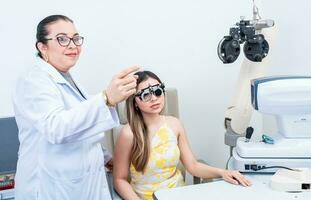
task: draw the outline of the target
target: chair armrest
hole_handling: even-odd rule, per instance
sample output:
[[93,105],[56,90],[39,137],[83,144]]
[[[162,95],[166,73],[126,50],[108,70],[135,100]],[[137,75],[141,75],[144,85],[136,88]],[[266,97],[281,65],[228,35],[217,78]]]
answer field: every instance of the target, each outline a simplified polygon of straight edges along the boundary
[[[197,184],[211,182],[214,180],[212,179],[202,178],[194,176],[193,177],[193,184]],[[208,163],[202,159],[198,159],[198,162],[206,164]]]
[[106,172],[107,181],[109,189],[111,195],[111,199],[114,200],[122,200],[122,199],[115,190],[113,186],[113,180],[112,173],[110,172]]

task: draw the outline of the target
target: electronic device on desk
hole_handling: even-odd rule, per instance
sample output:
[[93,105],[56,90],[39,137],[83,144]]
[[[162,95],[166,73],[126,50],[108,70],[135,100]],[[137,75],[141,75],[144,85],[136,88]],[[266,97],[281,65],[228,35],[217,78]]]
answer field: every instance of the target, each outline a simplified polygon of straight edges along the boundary
[[0,191],[14,188],[15,183],[14,181],[15,173],[10,173],[12,174],[3,174],[1,175],[0,173]]
[[273,140],[265,135],[260,141],[249,140],[248,143],[242,136],[238,139],[237,144],[233,151],[233,167],[238,170],[244,172],[250,172],[271,173],[275,172],[280,168],[311,168],[311,92],[311,77],[299,76],[281,76],[279,77],[269,77],[256,79],[252,80],[251,87],[251,99],[253,108],[262,113],[274,115],[277,121],[278,135]]
[[15,183],[14,181],[15,173],[6,173],[4,174],[0,174],[0,200],[5,200],[14,199],[14,187]]
[[309,169],[296,169],[294,170],[282,169],[280,170],[279,170],[273,175],[271,179],[270,186],[272,189],[280,191],[297,192],[306,191],[310,191],[311,179],[311,170]]
[[14,176],[15,176],[19,145],[18,134],[18,128],[14,117],[6,117],[4,118],[0,118],[0,158],[1,162],[0,167],[0,200],[5,199],[14,199]]
[[[262,136],[262,140],[256,141],[249,138],[246,139],[242,137],[238,138],[236,146],[233,150],[233,155],[230,160],[232,168],[241,172],[260,173],[276,173],[271,180],[271,184],[272,188],[284,189],[286,191],[299,191],[310,190],[311,176],[311,149],[311,77],[301,76],[280,76],[276,77],[268,77],[251,80],[251,99],[253,108],[261,113],[275,115],[277,123],[278,133],[274,138],[264,135]],[[247,133],[248,137],[252,134]]]

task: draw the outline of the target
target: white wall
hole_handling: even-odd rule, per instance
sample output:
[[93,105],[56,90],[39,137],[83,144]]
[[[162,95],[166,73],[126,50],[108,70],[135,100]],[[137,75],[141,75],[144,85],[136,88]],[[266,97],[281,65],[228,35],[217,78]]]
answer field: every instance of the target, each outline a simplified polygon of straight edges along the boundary
[[[164,0],[150,1],[142,0],[120,1],[95,0],[85,1],[71,1],[55,0],[46,2],[33,0],[23,1],[11,0],[1,2],[0,13],[0,35],[1,41],[0,58],[0,116],[13,115],[11,100],[11,94],[14,87],[15,80],[22,71],[31,66],[35,53],[34,49],[36,25],[41,19],[50,14],[64,14],[72,18],[81,34],[86,38],[79,64],[72,71],[90,93],[96,93],[103,89],[113,74],[127,66],[138,64],[156,73],[161,77],[168,87],[176,87],[179,92],[181,118],[184,123],[191,144],[195,154],[213,165],[223,167],[228,157],[228,147],[223,144],[224,133],[223,122],[225,110],[232,95],[243,57],[242,53],[236,62],[230,65],[223,65],[217,56],[216,50],[218,43],[223,36],[228,34],[229,27],[239,20],[241,14],[251,19],[252,9],[252,0],[219,0],[215,1],[205,0],[182,1],[178,0]],[[294,1],[288,0],[262,0],[257,2],[262,17],[275,19],[278,30],[274,48],[270,52],[268,57],[271,63],[270,74],[296,74],[311,75],[311,63],[309,54],[311,29],[309,25],[311,3],[307,0]]]

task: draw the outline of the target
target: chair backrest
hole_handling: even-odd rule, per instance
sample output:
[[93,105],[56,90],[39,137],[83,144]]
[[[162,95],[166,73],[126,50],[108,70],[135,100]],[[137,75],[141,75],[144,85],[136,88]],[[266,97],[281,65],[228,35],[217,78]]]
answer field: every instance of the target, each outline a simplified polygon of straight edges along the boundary
[[15,119],[15,117],[7,117],[5,118],[0,118],[0,170],[0,174],[15,173],[18,155],[19,142],[18,137],[18,128]]

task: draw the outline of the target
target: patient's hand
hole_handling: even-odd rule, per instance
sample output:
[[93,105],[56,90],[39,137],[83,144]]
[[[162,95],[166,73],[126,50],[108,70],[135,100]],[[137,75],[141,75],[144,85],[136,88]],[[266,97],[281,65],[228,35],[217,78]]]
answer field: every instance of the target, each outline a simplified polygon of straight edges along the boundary
[[110,171],[114,170],[113,169],[113,159],[110,159],[105,165],[106,168]]
[[239,184],[243,185],[244,186],[250,186],[251,184],[251,182],[244,177],[239,171],[223,170],[223,172],[221,174],[222,178],[226,181],[230,183],[238,185]]

